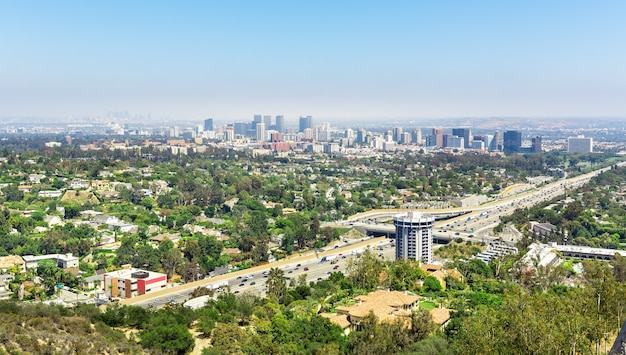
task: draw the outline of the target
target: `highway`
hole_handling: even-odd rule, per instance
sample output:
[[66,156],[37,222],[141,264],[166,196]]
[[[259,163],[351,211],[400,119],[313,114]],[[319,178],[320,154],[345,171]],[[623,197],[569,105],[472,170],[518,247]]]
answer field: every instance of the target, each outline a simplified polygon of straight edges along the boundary
[[[229,273],[185,284],[175,286],[143,295],[119,301],[119,305],[136,305],[148,308],[159,308],[168,303],[181,303],[187,300],[195,288],[207,286],[227,281],[231,291],[235,293],[242,293],[246,291],[263,295],[265,291],[265,282],[264,273],[274,267],[282,268],[285,272],[285,276],[296,280],[300,274],[307,273],[307,281],[314,281],[320,278],[327,278],[330,271],[346,272],[346,264],[357,250],[364,250],[368,248],[385,258],[393,258],[395,254],[395,249],[391,247],[391,240],[382,238],[364,238],[358,241],[349,241],[341,242],[321,252],[311,251],[301,255],[297,255],[271,263]],[[337,256],[339,262],[334,265],[329,262],[319,263],[326,256]],[[379,245],[384,250],[378,250]],[[335,270],[335,265],[339,265],[339,267]],[[253,276],[244,281],[248,276]],[[304,270],[305,266],[309,270]]]
[[[299,275],[307,273],[307,282],[325,278],[338,265],[337,271],[346,272],[346,264],[353,252],[368,248],[386,258],[393,258],[395,249],[390,246],[390,240],[383,237],[366,239],[350,244],[342,243],[322,252],[311,251],[282,260],[267,264],[173,287],[128,299],[123,299],[119,303],[123,305],[135,305],[159,308],[169,302],[181,303],[189,299],[191,292],[196,288],[227,281],[231,291],[236,293],[251,292],[261,295],[265,292],[265,273],[274,266],[284,270],[287,277],[297,280]],[[488,234],[491,228],[499,223],[500,217],[511,213],[517,208],[528,207],[563,194],[565,189],[576,189],[601,172],[611,168],[604,168],[578,177],[563,179],[515,196],[493,201],[479,206],[448,209],[447,211],[464,215],[435,223],[434,234],[445,234],[468,240],[484,240],[491,238]],[[345,221],[333,222],[332,225],[347,227],[373,219],[390,218],[395,214],[405,212],[407,210],[393,210],[376,210],[355,215]],[[319,262],[325,256],[338,255],[343,254],[336,265]],[[443,212],[443,210],[420,210],[425,213],[436,212]],[[380,252],[376,252],[379,246],[383,248]],[[618,163],[623,166],[626,162]]]

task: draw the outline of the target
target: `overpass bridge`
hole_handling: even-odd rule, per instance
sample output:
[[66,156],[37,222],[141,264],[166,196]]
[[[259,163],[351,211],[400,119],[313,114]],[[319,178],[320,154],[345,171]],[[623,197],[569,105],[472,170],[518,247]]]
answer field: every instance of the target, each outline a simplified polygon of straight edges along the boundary
[[[450,231],[448,232],[440,230],[441,227],[436,224],[433,228],[433,242],[439,244],[446,244],[453,240],[461,238],[465,241],[469,241],[476,242],[480,241],[487,242],[497,239],[496,237],[482,237],[478,238],[474,237],[470,237],[471,233],[455,232]],[[368,236],[377,237],[395,238],[395,228],[392,224],[374,223],[353,223],[352,227],[362,232]]]

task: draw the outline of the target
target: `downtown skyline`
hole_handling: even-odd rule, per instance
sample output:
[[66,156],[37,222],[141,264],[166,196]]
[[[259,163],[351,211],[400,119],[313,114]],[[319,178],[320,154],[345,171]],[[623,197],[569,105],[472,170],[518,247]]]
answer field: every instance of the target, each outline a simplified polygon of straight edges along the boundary
[[621,15],[626,9],[624,2],[542,1],[503,3],[492,1],[462,2],[458,1],[436,4],[404,1],[382,2],[324,1],[309,3],[240,1],[235,3],[191,2],[173,5],[162,1],[152,2],[92,4],[61,1],[53,2],[4,2],[0,20],[0,39],[9,50],[0,59],[0,116],[29,116],[50,117],[100,114],[113,110],[148,113],[154,118],[192,119],[250,117],[251,112],[270,112],[291,117],[311,114],[320,120],[421,119],[448,117],[626,117],[626,46],[621,39],[626,31]]

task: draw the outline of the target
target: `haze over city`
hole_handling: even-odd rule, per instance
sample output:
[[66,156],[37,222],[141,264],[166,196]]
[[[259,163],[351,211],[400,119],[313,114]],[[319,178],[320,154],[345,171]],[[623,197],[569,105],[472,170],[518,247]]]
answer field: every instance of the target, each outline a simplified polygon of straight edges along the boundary
[[209,116],[221,120],[249,119],[253,113],[264,112],[292,117],[310,113],[320,120],[413,119],[468,117],[626,117],[626,44],[621,40],[626,32],[626,2],[544,1],[507,2],[487,1],[414,2],[330,1],[301,2],[279,1],[198,2],[130,2],[83,3],[66,1],[28,2],[4,2],[0,18],[0,40],[6,50],[0,58],[0,117],[56,117],[101,115],[113,109],[151,115],[155,119],[201,119]]

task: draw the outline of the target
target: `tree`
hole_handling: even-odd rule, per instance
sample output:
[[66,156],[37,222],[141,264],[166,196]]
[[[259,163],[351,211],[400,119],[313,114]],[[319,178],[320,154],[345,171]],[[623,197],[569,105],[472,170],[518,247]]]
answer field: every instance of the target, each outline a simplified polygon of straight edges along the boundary
[[273,298],[280,303],[284,302],[284,297],[286,293],[287,287],[286,282],[284,278],[284,270],[277,268],[271,268],[268,274],[268,277],[266,283],[268,289],[267,294],[270,298]]
[[170,249],[166,251],[161,261],[163,268],[167,275],[170,280],[174,274],[183,264],[183,259],[180,250],[176,249]]
[[382,262],[377,257],[377,256],[368,249],[356,260],[352,264],[348,265],[349,278],[354,282],[355,286],[365,290],[374,290],[380,283],[380,277],[384,267]]
[[3,188],[2,187],[2,191],[4,195],[7,202],[18,202],[23,200],[24,196],[24,192],[20,191],[17,186],[13,185],[10,185]]

